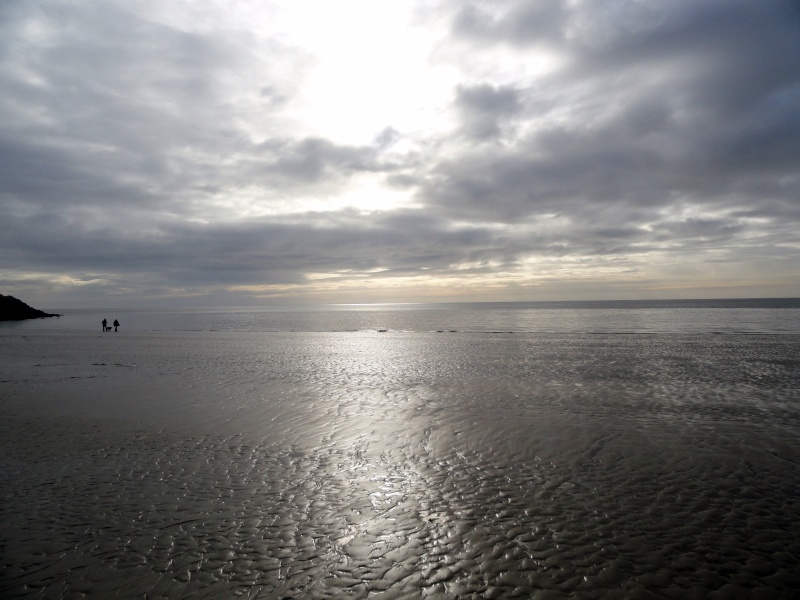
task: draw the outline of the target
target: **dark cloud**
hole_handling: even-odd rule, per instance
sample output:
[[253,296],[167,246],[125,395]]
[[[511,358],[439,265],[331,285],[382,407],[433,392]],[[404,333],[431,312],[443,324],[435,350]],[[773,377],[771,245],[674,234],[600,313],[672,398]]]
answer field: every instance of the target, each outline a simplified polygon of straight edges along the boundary
[[453,229],[447,224],[415,211],[373,217],[351,212],[334,216],[324,213],[308,214],[300,217],[261,219],[243,223],[211,224],[160,221],[156,229],[135,230],[113,221],[101,228],[59,215],[41,215],[15,219],[3,243],[18,250],[16,258],[22,268],[34,268],[44,262],[57,271],[68,273],[112,273],[120,281],[146,271],[166,286],[301,283],[305,273],[347,270],[364,273],[377,268],[385,269],[382,275],[419,272],[420,265],[443,274],[453,261],[485,260],[498,254],[498,240],[486,229]]

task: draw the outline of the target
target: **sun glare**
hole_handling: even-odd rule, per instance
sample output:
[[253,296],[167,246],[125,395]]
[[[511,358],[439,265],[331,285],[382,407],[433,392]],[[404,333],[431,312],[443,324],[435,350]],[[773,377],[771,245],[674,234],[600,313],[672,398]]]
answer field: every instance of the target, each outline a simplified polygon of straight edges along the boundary
[[454,83],[442,69],[434,69],[428,61],[435,37],[411,26],[406,5],[401,2],[374,2],[362,0],[348,0],[344,2],[313,4],[314,19],[309,19],[302,3],[284,16],[288,23],[295,19],[302,22],[303,26],[291,29],[303,35],[297,41],[314,54],[314,65],[304,89],[303,98],[297,110],[302,111],[305,124],[340,143],[362,144],[371,140],[376,133],[390,126],[402,131],[429,130],[436,127],[441,112],[447,104]]
[[356,184],[341,195],[333,198],[329,201],[331,210],[339,210],[345,208],[351,208],[365,212],[373,212],[394,210],[404,207],[413,207],[412,200],[409,192],[387,188],[377,176],[362,176]]

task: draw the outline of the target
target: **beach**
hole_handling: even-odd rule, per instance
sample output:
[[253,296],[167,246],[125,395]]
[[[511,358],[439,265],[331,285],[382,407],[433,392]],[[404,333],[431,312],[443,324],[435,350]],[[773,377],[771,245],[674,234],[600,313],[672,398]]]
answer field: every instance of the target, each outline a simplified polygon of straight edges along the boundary
[[359,331],[124,331],[116,332],[0,328],[0,488],[0,595],[11,598],[158,597],[329,598],[558,598],[791,597],[800,586],[800,335],[627,334]]

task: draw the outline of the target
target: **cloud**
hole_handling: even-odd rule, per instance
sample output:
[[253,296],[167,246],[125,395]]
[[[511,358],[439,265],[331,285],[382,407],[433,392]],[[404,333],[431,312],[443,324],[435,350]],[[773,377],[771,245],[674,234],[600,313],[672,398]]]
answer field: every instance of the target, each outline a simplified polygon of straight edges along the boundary
[[[796,2],[606,0],[577,2],[498,0],[416,3],[407,19],[384,19],[357,0],[348,0],[338,9],[339,36],[322,36],[325,29],[304,29],[314,3],[246,2],[224,10],[212,3],[47,2],[0,4],[0,179],[0,246],[5,294],[27,284],[54,292],[73,285],[74,294],[185,294],[240,294],[268,288],[310,297],[336,290],[391,290],[407,299],[422,285],[456,297],[468,288],[477,297],[522,298],[542,283],[575,295],[581,281],[645,296],[670,287],[689,290],[704,277],[676,278],[680,265],[731,264],[724,285],[735,291],[737,272],[752,290],[761,272],[770,290],[781,274],[792,294],[800,294],[798,225],[800,208],[800,10]],[[406,14],[407,4],[395,3],[392,15]],[[376,89],[389,85],[395,99]]]
[[460,5],[453,21],[453,30],[455,34],[486,42],[504,41],[514,44],[557,43],[563,40],[568,19],[569,8],[567,3],[556,0],[542,0],[538,2],[498,2],[491,0],[465,2]]
[[770,188],[777,179],[795,186],[800,137],[798,99],[800,72],[800,38],[792,34],[800,22],[796,3],[770,2],[756,8],[748,2],[674,3],[577,3],[483,2],[467,4],[455,13],[453,32],[456,38],[524,48],[545,38],[569,58],[566,66],[534,82],[507,89],[505,106],[489,83],[460,88],[455,104],[476,138],[498,133],[495,108],[504,105],[522,124],[514,141],[491,149],[466,145],[437,164],[422,192],[426,201],[452,214],[477,221],[495,219],[510,223],[554,213],[566,214],[579,224],[598,217],[640,225],[656,218],[665,207],[686,204],[711,212],[753,206],[783,208],[787,197],[752,197],[747,190]]
[[464,130],[468,137],[478,140],[483,140],[496,137],[501,132],[501,122],[512,117],[520,111],[520,104],[517,91],[509,87],[495,87],[486,83],[472,86],[459,86],[456,91],[456,104],[462,114]]

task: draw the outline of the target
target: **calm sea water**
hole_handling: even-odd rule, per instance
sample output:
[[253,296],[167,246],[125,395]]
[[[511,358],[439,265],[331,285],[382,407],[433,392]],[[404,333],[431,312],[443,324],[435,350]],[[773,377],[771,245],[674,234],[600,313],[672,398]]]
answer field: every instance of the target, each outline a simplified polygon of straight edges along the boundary
[[[188,311],[64,311],[64,317],[0,325],[0,596],[26,598],[500,598],[794,598],[800,586],[800,302],[793,300],[608,303],[344,306]],[[120,333],[100,333],[101,318],[122,322]]]
[[622,333],[800,333],[800,299],[737,299],[723,300],[486,303],[276,306],[260,307],[181,310],[96,309],[70,310],[51,309],[64,315],[60,318],[29,321],[13,326],[37,329],[98,330],[103,318],[120,320],[123,331],[290,331],[307,332],[387,330],[413,332],[452,332]]

